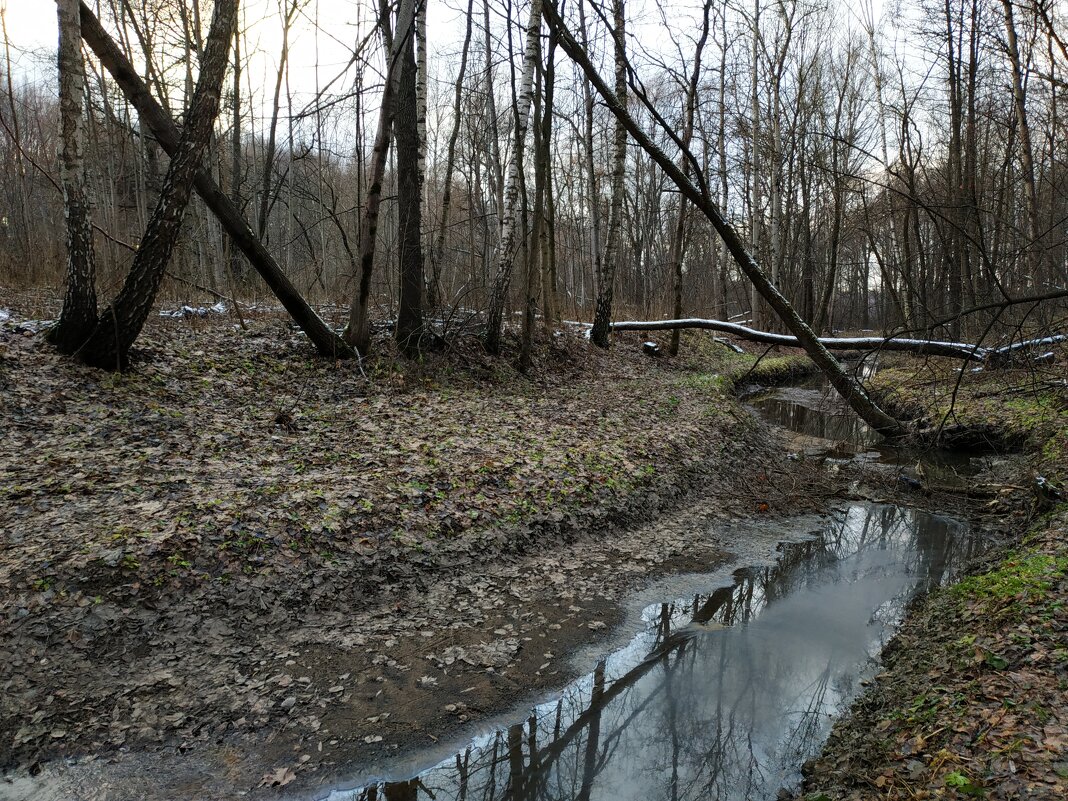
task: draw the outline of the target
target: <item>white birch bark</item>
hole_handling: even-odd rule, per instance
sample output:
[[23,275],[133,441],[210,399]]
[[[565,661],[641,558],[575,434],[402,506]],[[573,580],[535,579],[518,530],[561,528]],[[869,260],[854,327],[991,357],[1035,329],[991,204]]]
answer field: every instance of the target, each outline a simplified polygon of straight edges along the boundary
[[427,19],[426,7],[429,0],[423,0],[419,3],[416,19],[415,41],[416,49],[416,118],[418,141],[418,177],[421,209],[421,219],[426,220],[426,172],[427,138],[428,88]]
[[523,67],[520,80],[515,127],[515,144],[508,164],[501,216],[501,237],[497,254],[497,267],[490,298],[488,327],[485,342],[487,350],[494,355],[499,352],[504,307],[516,249],[516,205],[518,196],[520,152],[524,147],[529,120],[536,63],[540,47],[540,34],[542,15],[542,0],[532,0],[527,28]]

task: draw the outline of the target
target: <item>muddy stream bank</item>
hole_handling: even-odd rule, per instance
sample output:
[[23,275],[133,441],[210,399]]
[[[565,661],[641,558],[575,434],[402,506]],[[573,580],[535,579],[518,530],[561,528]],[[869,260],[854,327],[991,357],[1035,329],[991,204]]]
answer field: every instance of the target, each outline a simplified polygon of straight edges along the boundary
[[[711,496],[605,541],[569,542],[563,549],[507,561],[478,576],[463,574],[345,619],[321,614],[297,636],[277,637],[276,655],[252,676],[235,675],[236,690],[267,699],[269,690],[290,717],[285,729],[242,739],[219,737],[215,747],[156,754],[135,750],[43,764],[38,774],[0,782],[0,798],[22,800],[249,797],[293,800],[605,798],[772,798],[799,785],[801,765],[819,751],[833,723],[878,668],[878,656],[916,595],[955,578],[981,545],[971,527],[949,516],[870,499],[888,497],[877,492],[837,502],[829,513],[797,515],[797,508],[827,508],[793,501],[793,516],[730,513]],[[871,464],[912,480],[966,480],[987,464],[979,459],[883,450],[818,384],[804,384],[749,398],[750,405],[785,435],[792,459],[811,462],[806,471],[783,475],[782,498],[804,498],[804,477],[841,466]],[[331,629],[338,632],[338,648],[322,649]],[[389,634],[371,634],[390,619]],[[650,584],[640,576],[668,576]],[[461,608],[469,621],[453,621]]]
[[[734,570],[731,583],[716,587],[723,574],[706,576],[708,590],[646,607],[640,615],[646,626],[626,647],[599,661],[593,671],[506,728],[482,734],[461,751],[428,768],[416,760],[387,768],[384,775],[357,774],[355,789],[338,789],[326,796],[331,801],[377,798],[585,798],[772,799],[801,781],[801,764],[818,752],[834,718],[876,670],[880,651],[915,594],[953,579],[978,546],[969,526],[959,521],[891,505],[850,504],[809,530],[812,521],[794,520],[779,533],[805,538],[779,544],[769,562]],[[414,772],[418,777],[398,782],[379,782]]]
[[[895,504],[842,503],[829,516],[788,518],[769,525],[755,520],[730,527],[712,526],[707,536],[734,545],[732,557],[719,570],[662,581],[630,602],[630,642],[604,657],[588,652],[575,657],[594,669],[530,709],[506,716],[463,745],[455,743],[377,766],[353,766],[351,778],[328,793],[293,797],[348,801],[379,799],[536,799],[773,799],[788,795],[800,785],[802,764],[819,753],[832,725],[878,669],[880,653],[901,622],[910,601],[930,589],[954,581],[981,548],[981,537],[964,521]],[[898,471],[903,481],[963,482],[987,466],[982,457],[934,452],[919,454],[887,448],[819,381],[756,394],[748,402],[766,420],[784,429],[798,457],[845,463],[854,460],[885,463]]]

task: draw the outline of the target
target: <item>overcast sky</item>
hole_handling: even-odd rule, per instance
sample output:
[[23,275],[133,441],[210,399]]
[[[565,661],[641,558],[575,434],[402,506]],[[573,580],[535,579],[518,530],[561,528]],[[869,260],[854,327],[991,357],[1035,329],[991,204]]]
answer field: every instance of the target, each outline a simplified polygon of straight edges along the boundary
[[[354,0],[312,0],[305,9],[305,18],[297,22],[290,44],[290,84],[299,90],[315,91],[317,63],[319,81],[324,84],[347,63],[351,48],[358,35],[358,14],[367,14],[371,4]],[[57,39],[56,7],[52,0],[0,0],[12,49],[13,72],[32,78],[42,78],[42,71],[51,71]],[[250,75],[261,76],[260,83],[272,84],[281,43],[281,18],[278,12],[278,0],[245,0],[241,4],[242,27],[249,32],[252,56]],[[436,48],[448,51],[455,48],[461,31],[461,12],[451,9],[459,0],[435,0],[428,5],[428,38],[432,39],[431,52]],[[361,30],[366,33],[371,23],[365,17]],[[316,32],[316,13],[319,28]]]
[[[370,30],[374,22],[368,18],[375,4],[368,0],[312,0],[307,3],[291,34],[289,76],[294,110],[299,110],[314,97],[317,88],[329,83],[348,63],[353,45]],[[57,38],[54,0],[0,0],[0,8],[4,9],[14,74],[51,88],[54,83],[54,56]],[[257,117],[267,113],[281,44],[281,17],[279,5],[290,0],[242,0],[241,25],[246,32],[245,49],[245,85],[254,87],[259,97]],[[689,40],[696,34],[700,0],[628,0],[628,31],[634,42],[654,53],[660,49],[666,61],[674,61],[678,51],[671,45],[663,21],[665,16],[676,35],[682,35],[684,53],[693,49]],[[443,67],[461,47],[467,0],[428,0],[428,37],[430,41],[430,73],[432,84],[436,75],[451,85],[451,67]],[[856,22],[860,4],[855,0],[841,0],[839,35]],[[345,91],[352,83],[334,84],[334,91]],[[516,31],[515,48],[522,50],[521,32]],[[877,19],[884,0],[874,0]],[[593,28],[592,15],[588,13],[589,28]],[[376,82],[376,77],[368,76],[367,82]]]

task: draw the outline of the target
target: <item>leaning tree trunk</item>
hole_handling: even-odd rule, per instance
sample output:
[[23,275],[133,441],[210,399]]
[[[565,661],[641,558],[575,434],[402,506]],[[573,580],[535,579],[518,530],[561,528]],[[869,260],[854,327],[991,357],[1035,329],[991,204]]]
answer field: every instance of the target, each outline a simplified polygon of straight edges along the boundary
[[75,356],[89,365],[111,369],[122,369],[127,365],[129,351],[146,321],[178,237],[183,219],[203,153],[207,147],[219,108],[222,81],[227,67],[229,45],[235,29],[238,0],[217,0],[197,83],[177,148],[171,160],[156,207],[140,243],[124,285],[111,305],[103,311],[89,339],[78,350]]
[[734,228],[724,217],[710,196],[687,178],[670,157],[648,137],[623,105],[619,103],[590,60],[563,22],[555,4],[551,1],[545,5],[546,20],[559,31],[561,47],[584,71],[610,110],[624,125],[637,144],[650,155],[678,188],[711,223],[726,245],[733,259],[755,288],[795,336],[817,366],[858,415],[874,429],[888,436],[903,436],[908,432],[900,422],[879,408],[856,379],[849,375],[843,367],[819,341],[816,335],[777,288],[771,283]]
[[[608,346],[614,289],[615,272],[621,248],[624,173],[625,167],[627,134],[625,125],[617,117],[614,128],[611,185],[611,198],[604,256],[598,277],[598,292],[591,338],[593,344],[603,348]],[[614,20],[615,86],[614,100],[621,108],[626,108],[627,98],[627,66],[625,48],[625,11],[624,0],[613,0]]]
[[509,163],[501,213],[501,233],[497,257],[497,268],[490,296],[485,346],[488,352],[495,355],[500,352],[504,307],[506,302],[516,248],[516,210],[519,186],[519,165],[522,157],[520,151],[524,148],[532,98],[535,66],[540,47],[540,34],[542,15],[542,0],[532,0],[527,29],[523,68],[521,76],[516,108],[514,149]]
[[401,50],[401,70],[395,109],[395,130],[398,191],[398,256],[400,276],[400,292],[396,339],[402,351],[409,356],[418,354],[423,328],[422,304],[423,284],[423,256],[421,240],[421,203],[419,115],[419,101],[417,87],[417,68],[414,43],[410,36]]
[[[200,170],[195,177],[195,186],[198,193],[298,326],[305,332],[321,355],[340,358],[352,357],[353,352],[307,303],[255,234],[237,206],[224,194],[206,171]],[[168,154],[176,154],[181,134],[169,115],[152,96],[149,90],[123,52],[102,26],[83,0],[80,6],[82,36],[101,63],[112,76],[126,98],[137,111],[143,127],[147,128]]]
[[61,128],[60,174],[64,195],[67,241],[67,284],[63,307],[59,321],[47,334],[48,340],[64,353],[73,354],[89,337],[97,321],[97,303],[95,287],[95,258],[84,165],[85,125],[83,111],[85,72],[81,49],[81,27],[77,0],[57,0],[59,31],[58,61]]
[[371,280],[373,275],[377,230],[382,191],[393,123],[393,105],[399,82],[402,50],[404,44],[413,34],[416,0],[401,0],[397,13],[396,34],[391,36],[387,6],[380,21],[387,52],[387,71],[376,133],[360,238],[359,254],[360,272],[358,289],[352,300],[348,324],[344,333],[345,341],[363,355],[368,353],[370,342],[370,328],[369,309]]

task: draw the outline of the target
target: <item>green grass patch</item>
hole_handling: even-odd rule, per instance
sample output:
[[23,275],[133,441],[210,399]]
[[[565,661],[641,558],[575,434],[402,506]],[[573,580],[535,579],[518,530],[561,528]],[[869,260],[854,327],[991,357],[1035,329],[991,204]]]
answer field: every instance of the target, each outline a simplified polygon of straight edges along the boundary
[[998,568],[986,573],[967,577],[953,587],[952,591],[961,599],[978,601],[991,610],[1019,603],[1034,603],[1047,597],[1057,581],[1063,578],[1068,570],[1068,557],[1052,556],[1041,552],[1022,555],[1014,554],[1005,559]]

